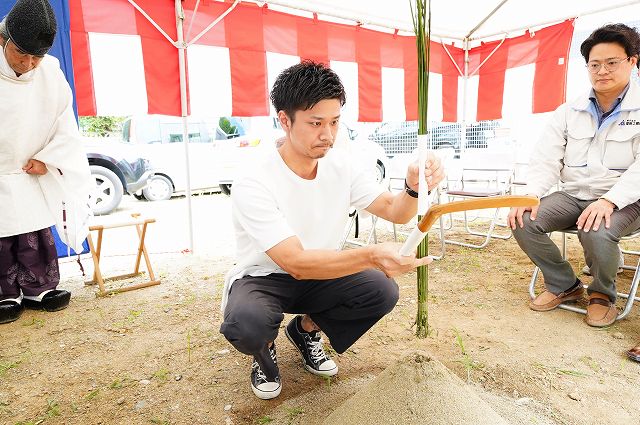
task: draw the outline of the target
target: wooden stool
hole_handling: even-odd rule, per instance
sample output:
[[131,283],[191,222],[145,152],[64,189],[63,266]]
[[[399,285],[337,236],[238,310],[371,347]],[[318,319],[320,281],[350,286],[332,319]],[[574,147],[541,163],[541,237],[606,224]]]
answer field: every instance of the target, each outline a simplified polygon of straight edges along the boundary
[[[146,233],[147,225],[156,221],[152,218],[142,219],[139,213],[134,213],[129,221],[90,226],[89,229],[88,241],[94,265],[93,280],[85,282],[86,285],[93,285],[97,283],[99,287],[99,296],[104,296],[109,294],[129,291],[160,284],[160,280],[156,280],[144,242]],[[103,277],[100,267],[100,260],[103,232],[106,229],[118,228],[129,226],[135,226],[138,234],[139,240],[137,255],[133,273],[126,274],[110,277]],[[149,281],[117,289],[109,290],[105,290],[104,283],[104,279],[113,280],[121,280],[137,276],[142,273],[139,269],[142,254],[143,254],[149,276]],[[94,246],[91,234],[91,231],[98,231],[98,237],[97,247]]]

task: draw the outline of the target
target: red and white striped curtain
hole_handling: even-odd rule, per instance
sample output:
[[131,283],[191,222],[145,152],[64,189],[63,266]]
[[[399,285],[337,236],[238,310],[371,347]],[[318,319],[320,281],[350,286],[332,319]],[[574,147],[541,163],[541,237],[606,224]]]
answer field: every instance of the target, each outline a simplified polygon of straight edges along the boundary
[[[188,88],[190,114],[202,116],[273,116],[268,97],[270,87],[281,70],[306,58],[327,62],[340,75],[347,90],[347,103],[343,114],[352,121],[371,122],[417,119],[417,63],[414,37],[375,31],[360,27],[291,15],[250,4],[241,3],[217,25],[188,49]],[[71,36],[78,109],[80,115],[126,115],[140,113],[181,115],[177,49],[140,13],[127,0],[70,0]],[[431,41],[430,118],[437,121],[456,121],[462,119],[462,108],[467,107],[466,121],[497,119],[515,108],[535,113],[553,110],[565,100],[567,62],[573,29],[572,20],[521,36],[507,39],[469,80],[466,106],[462,104],[463,80],[457,68],[463,69],[464,54],[463,49]],[[192,24],[190,37],[197,35],[229,7],[230,3],[201,0],[195,19],[191,24],[195,0],[183,2],[186,14],[185,30]],[[137,0],[136,2],[172,39],[176,39],[174,0]],[[500,42],[491,42],[471,49],[469,71],[475,70]]]

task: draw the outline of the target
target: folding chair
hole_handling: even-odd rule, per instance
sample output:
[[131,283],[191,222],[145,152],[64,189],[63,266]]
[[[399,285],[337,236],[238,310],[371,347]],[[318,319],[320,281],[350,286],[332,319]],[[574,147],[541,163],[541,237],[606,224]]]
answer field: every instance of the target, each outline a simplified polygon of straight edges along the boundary
[[[350,219],[340,245],[343,250],[347,245],[364,246],[369,245],[373,240],[373,243],[377,243],[377,239],[376,228],[378,217],[369,213],[353,209],[349,214]],[[361,234],[360,224],[362,220],[368,218],[369,215],[371,219],[371,228],[367,237],[363,238]],[[354,238],[349,238],[353,229],[354,229]]]
[[[636,296],[638,287],[640,280],[640,251],[626,250],[622,250],[622,253],[628,255],[634,255],[638,257],[638,263],[634,266],[624,264],[622,268],[628,270],[634,270],[635,272],[631,282],[630,288],[628,293],[617,293],[618,297],[623,298],[627,300],[623,310],[618,316],[616,320],[620,320],[628,315],[632,307],[634,301],[640,301],[640,297]],[[561,248],[563,258],[567,259],[566,234],[577,234],[577,230],[574,228],[560,231],[562,233]],[[532,278],[529,285],[529,294],[532,300],[536,297],[535,290],[535,286],[540,269],[536,266],[533,272]],[[586,314],[586,309],[581,308],[563,303],[559,305],[559,308],[579,313]],[[621,238],[621,240],[628,240],[635,239],[640,237],[640,229],[627,236]],[[587,289],[587,284],[583,286]]]
[[[89,245],[94,265],[94,271],[92,280],[85,282],[85,285],[93,285],[98,284],[100,296],[143,288],[160,284],[161,280],[156,280],[145,244],[145,238],[148,224],[156,222],[154,218],[141,218],[140,214],[134,213],[131,220],[113,223],[94,225],[89,227],[90,232],[88,236]],[[131,226],[135,226],[138,235],[137,254],[133,272],[131,273],[108,277],[103,277],[100,264],[103,235],[104,230]],[[137,284],[110,290],[105,290],[105,280],[120,280],[135,277],[141,275],[140,266],[142,255],[144,258],[149,277],[148,281]],[[98,231],[97,245],[94,245],[91,231]]]
[[[514,175],[514,167],[513,154],[509,152],[498,152],[485,149],[466,149],[464,163],[462,167],[460,179],[453,182],[447,180],[447,187],[441,195],[449,201],[457,199],[479,198],[511,194]],[[496,209],[491,218],[487,231],[476,231],[471,229],[469,225],[469,218],[467,212],[463,212],[464,229],[468,234],[485,238],[481,243],[468,243],[444,238],[444,231],[453,229],[454,216],[449,215],[449,226],[444,228],[444,220],[440,221],[441,234],[445,243],[479,249],[484,248],[492,238],[505,240],[511,238],[511,231],[507,234],[498,234],[494,232],[496,226],[506,227],[506,224],[499,224],[498,221],[500,209]]]

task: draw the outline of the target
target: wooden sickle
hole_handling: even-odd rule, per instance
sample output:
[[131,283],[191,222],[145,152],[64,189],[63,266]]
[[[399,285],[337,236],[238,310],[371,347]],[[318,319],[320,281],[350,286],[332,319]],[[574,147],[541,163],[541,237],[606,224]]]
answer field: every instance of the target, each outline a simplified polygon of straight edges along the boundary
[[530,207],[539,205],[539,198],[532,196],[508,195],[469,199],[441,204],[433,205],[422,218],[400,249],[400,255],[407,256],[413,255],[413,253],[420,243],[435,221],[442,215],[457,212],[492,208],[511,207]]

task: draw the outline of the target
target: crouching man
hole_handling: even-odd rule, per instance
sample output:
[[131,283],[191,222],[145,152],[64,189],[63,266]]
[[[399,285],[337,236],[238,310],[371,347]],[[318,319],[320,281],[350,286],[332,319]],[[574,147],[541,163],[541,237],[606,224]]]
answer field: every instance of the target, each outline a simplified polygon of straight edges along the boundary
[[[319,376],[334,376],[339,368],[324,350],[321,331],[327,336],[336,352],[343,353],[382,317],[393,309],[398,299],[398,287],[392,278],[429,263],[429,258],[402,257],[398,253],[401,244],[389,243],[342,251],[338,250],[350,208],[362,209],[395,223],[407,223],[417,213],[418,164],[411,164],[406,175],[406,190],[394,196],[370,178],[370,173],[349,161],[342,151],[332,149],[338,129],[341,111],[346,99],[344,88],[337,74],[322,64],[306,61],[282,71],[271,91],[271,100],[286,134],[282,144],[248,175],[234,183],[232,196],[233,218],[237,241],[237,263],[226,277],[223,301],[224,320],[220,330],[236,349],[254,358],[251,370],[251,388],[260,399],[272,399],[281,393],[281,379],[277,362],[275,340],[285,313],[297,314],[285,328],[286,336],[300,352],[305,369]],[[429,189],[435,188],[444,176],[439,159],[430,156],[425,166],[425,177]]]

